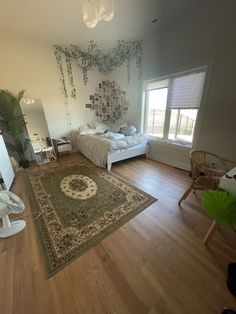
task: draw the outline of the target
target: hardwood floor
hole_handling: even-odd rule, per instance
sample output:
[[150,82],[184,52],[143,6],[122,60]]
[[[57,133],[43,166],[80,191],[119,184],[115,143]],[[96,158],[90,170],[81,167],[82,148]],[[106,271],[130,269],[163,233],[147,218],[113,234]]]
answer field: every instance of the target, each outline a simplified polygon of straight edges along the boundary
[[[234,233],[223,228],[215,233],[207,248],[202,242],[203,238],[212,221],[203,212],[200,205],[200,194],[192,194],[178,207],[178,201],[191,180],[186,172],[161,164],[155,161],[138,158],[115,164],[111,170],[146,192],[156,197],[158,201],[137,216],[103,241],[67,266],[50,278],[48,278],[40,250],[33,223],[29,223],[24,231],[13,237],[0,240],[0,314],[34,314],[115,313],[124,314],[129,313],[170,314],[212,314],[221,313],[224,306],[236,308],[236,299],[231,295],[226,286],[226,275],[228,263],[236,261],[236,237]],[[30,208],[23,182],[23,176],[28,171],[34,171],[38,167],[32,167],[17,174],[12,190],[24,200],[26,207],[26,212],[30,214]],[[78,160],[82,158],[78,153],[70,156],[64,156],[58,161],[40,167],[53,167],[59,163],[63,164],[73,160]]]

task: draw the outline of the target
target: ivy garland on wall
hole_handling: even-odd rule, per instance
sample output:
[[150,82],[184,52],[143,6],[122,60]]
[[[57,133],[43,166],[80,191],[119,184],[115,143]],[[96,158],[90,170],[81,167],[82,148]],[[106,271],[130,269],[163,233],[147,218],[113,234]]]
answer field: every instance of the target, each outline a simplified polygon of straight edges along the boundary
[[[141,64],[142,50],[141,41],[125,41],[119,40],[113,49],[109,52],[105,54],[101,50],[97,49],[97,44],[92,41],[90,41],[87,51],[81,50],[78,46],[74,45],[67,47],[55,45],[54,52],[59,69],[61,88],[62,92],[66,99],[70,96],[66,87],[66,74],[67,72],[68,80],[68,84],[71,88],[70,95],[73,99],[76,99],[76,89],[74,83],[73,72],[72,67],[72,63],[75,63],[82,70],[83,74],[83,81],[86,86],[88,79],[88,70],[92,70],[97,69],[100,73],[104,74],[108,74],[117,67],[121,66],[123,63],[127,63],[127,80],[129,83],[130,77],[130,67],[131,61],[135,58],[136,62],[136,66],[138,70],[138,79],[141,84]],[[63,66],[64,61],[66,65],[66,72],[64,72]]]

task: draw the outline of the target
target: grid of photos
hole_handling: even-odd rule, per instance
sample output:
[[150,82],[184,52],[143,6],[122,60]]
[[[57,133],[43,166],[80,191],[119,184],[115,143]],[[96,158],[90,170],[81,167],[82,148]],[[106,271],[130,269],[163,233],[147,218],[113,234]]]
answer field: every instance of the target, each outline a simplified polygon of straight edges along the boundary
[[97,118],[99,118],[104,121],[109,121],[114,122],[121,119],[128,111],[129,103],[126,99],[126,92],[121,90],[117,82],[113,81],[106,80],[101,82],[95,89],[95,94],[89,96],[90,103],[86,104],[86,108],[90,108],[91,110],[95,110],[95,114]]

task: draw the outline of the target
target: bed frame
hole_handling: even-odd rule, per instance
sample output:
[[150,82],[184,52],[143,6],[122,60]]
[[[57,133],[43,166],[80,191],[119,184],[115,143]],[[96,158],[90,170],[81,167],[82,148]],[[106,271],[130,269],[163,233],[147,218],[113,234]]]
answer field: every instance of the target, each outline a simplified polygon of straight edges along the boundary
[[146,157],[148,157],[149,150],[149,146],[147,145],[145,146],[138,146],[131,147],[125,150],[122,150],[118,152],[112,152],[112,151],[108,153],[107,162],[107,170],[110,171],[112,166],[112,163],[123,160],[131,158],[137,156],[141,155],[146,154]]

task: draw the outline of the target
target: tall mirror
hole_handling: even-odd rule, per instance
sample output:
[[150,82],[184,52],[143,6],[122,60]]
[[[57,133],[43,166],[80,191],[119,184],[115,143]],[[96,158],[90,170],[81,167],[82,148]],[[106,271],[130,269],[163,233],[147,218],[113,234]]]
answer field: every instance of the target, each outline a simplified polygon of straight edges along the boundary
[[55,154],[54,148],[52,142],[49,131],[44,112],[42,102],[40,99],[22,99],[21,104],[22,113],[26,116],[24,116],[26,123],[27,130],[31,141],[31,152],[33,153],[33,157],[38,165],[41,165],[47,163],[56,159]]

